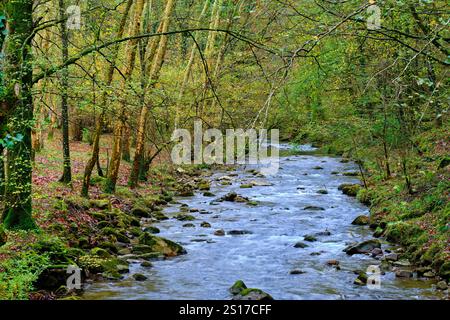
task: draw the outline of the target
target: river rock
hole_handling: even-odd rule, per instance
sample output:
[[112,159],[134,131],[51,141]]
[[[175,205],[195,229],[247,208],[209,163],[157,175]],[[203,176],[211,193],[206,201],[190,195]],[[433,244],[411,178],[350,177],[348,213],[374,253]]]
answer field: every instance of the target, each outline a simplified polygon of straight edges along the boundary
[[433,278],[437,275],[435,273],[431,271],[426,271],[428,272],[423,273],[423,277],[428,278]]
[[387,262],[388,261],[394,262],[398,260],[398,254],[394,253],[391,253],[386,255],[385,254],[384,258]]
[[410,264],[409,260],[401,260],[393,262],[393,265],[401,267],[409,267],[411,266],[411,262]]
[[304,237],[304,241],[313,242],[317,241],[317,237],[316,239],[313,235],[305,235]]
[[234,284],[229,290],[231,294],[236,295],[243,291],[245,289],[247,289],[247,287],[243,281],[241,280],[239,280],[234,283]]
[[200,226],[204,228],[211,228],[211,224],[207,222],[202,222]]
[[354,284],[358,285],[363,286],[367,284],[368,278],[366,273],[362,271],[359,271],[358,277],[354,280]]
[[302,210],[313,211],[324,211],[325,209],[325,208],[317,206],[307,206]]
[[187,228],[195,228],[195,225],[192,223],[187,223],[182,225],[184,226],[182,227]]
[[245,235],[252,234],[253,232],[246,230],[232,230],[227,233],[230,235]]
[[160,233],[160,229],[156,228],[158,227],[151,226],[147,226],[149,227],[145,227],[143,231],[146,232],[153,234],[157,234]]
[[327,265],[332,266],[337,266],[341,263],[337,260],[330,260],[326,262]]
[[316,236],[331,236],[331,232],[327,230],[326,230],[324,231],[323,231],[315,233]]
[[216,195],[214,193],[210,192],[205,192],[204,191],[203,196],[208,197],[213,197]]
[[141,263],[140,266],[145,268],[149,268],[153,266],[152,263],[148,261],[145,261]]
[[139,274],[133,274],[132,277],[137,281],[144,281],[148,279],[147,277],[143,275],[138,273]]
[[308,247],[308,245],[302,242],[297,242],[294,246],[294,248],[304,248]]
[[342,191],[345,195],[351,196],[355,197],[361,188],[361,185],[357,184],[343,184],[338,187],[338,190]]
[[359,216],[353,220],[352,225],[360,225],[358,226],[368,225],[369,223],[369,217],[368,217],[364,215],[361,215]]
[[448,288],[448,286],[446,282],[444,281],[440,281],[436,284],[436,288],[439,290],[447,290]]
[[329,193],[328,192],[328,191],[324,189],[319,189],[321,190],[317,190],[316,193],[324,195]]
[[195,220],[195,217],[191,215],[185,214],[181,214],[181,213],[177,215],[176,214],[175,219],[176,219],[180,221],[191,221]]
[[401,278],[409,278],[413,277],[413,272],[412,272],[409,270],[399,269],[395,271],[395,273],[396,277]]
[[215,236],[225,236],[225,231],[222,229],[218,230],[217,229],[214,233]]
[[153,252],[157,252],[162,254],[165,256],[175,256],[187,253],[184,248],[178,244],[170,240],[152,235],[148,233],[145,233],[139,237],[139,244],[149,246]]
[[293,275],[298,275],[305,274],[306,272],[302,270],[295,269],[295,270],[290,271],[290,274]]
[[374,257],[379,256],[383,254],[383,252],[381,248],[374,248],[371,253],[372,257]]
[[131,214],[137,217],[142,218],[149,218],[151,213],[149,209],[144,208],[140,207],[135,207],[131,210]]
[[368,240],[357,244],[352,246],[347,247],[344,251],[345,252],[349,255],[360,254],[364,254],[371,253],[373,249],[377,248],[381,248],[381,244],[379,240],[374,239],[372,240]]

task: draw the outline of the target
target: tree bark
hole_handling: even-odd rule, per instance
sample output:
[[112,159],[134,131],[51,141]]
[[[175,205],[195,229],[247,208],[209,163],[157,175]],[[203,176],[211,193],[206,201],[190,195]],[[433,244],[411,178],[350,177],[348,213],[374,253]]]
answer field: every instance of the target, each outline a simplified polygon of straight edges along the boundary
[[[6,88],[0,104],[4,113],[3,121],[0,125],[0,130],[7,130],[9,134],[17,139],[7,150],[7,177],[4,185],[5,193],[3,200],[4,209],[2,219],[4,226],[9,229],[32,229],[36,227],[32,217],[32,170],[31,155],[32,151],[31,136],[33,113],[32,87],[33,77],[31,40],[29,36],[33,30],[33,0],[18,0],[0,3],[0,10],[6,13],[9,31],[5,46],[5,65],[4,69]],[[4,131],[0,135],[4,137]],[[7,129],[3,128],[6,123]]]

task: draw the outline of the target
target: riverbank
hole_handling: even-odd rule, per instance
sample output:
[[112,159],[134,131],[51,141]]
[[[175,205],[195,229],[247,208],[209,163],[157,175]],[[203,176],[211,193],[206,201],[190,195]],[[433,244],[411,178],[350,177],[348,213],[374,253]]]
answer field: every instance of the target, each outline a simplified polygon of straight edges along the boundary
[[388,162],[390,166],[386,174],[386,160],[381,159],[385,156],[379,153],[379,146],[368,145],[360,145],[356,147],[346,136],[331,140],[327,137],[319,135],[314,138],[313,142],[322,154],[332,154],[342,156],[346,159],[356,161],[361,165],[356,175],[362,179],[363,183],[350,193],[360,201],[370,207],[370,225],[374,232],[374,237],[384,237],[388,240],[402,245],[406,251],[401,256],[415,264],[420,275],[426,274],[426,276],[449,282],[450,276],[450,169],[449,162],[450,146],[448,142],[449,130],[445,128],[433,129],[419,135],[414,138],[416,149],[407,156],[391,151]]

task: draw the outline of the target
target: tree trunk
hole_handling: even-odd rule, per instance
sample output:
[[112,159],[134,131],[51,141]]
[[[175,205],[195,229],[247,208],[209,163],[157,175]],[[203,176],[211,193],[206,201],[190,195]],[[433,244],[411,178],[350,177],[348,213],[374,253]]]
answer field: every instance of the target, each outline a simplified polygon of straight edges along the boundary
[[[144,157],[144,141],[147,116],[150,106],[144,103],[141,110],[136,138],[136,149],[129,181],[129,186],[134,189],[138,184],[140,168]],[[149,84],[148,89],[152,89],[159,77],[160,71],[162,67],[167,47],[167,42],[168,38],[166,34],[160,38],[159,44],[149,76]],[[167,0],[166,6],[163,19],[162,20],[163,24],[162,29],[163,33],[168,31],[171,16],[175,1],[173,0]]]
[[[5,12],[8,20],[8,35],[5,46],[5,64],[4,68],[6,87],[6,91],[0,104],[5,109],[7,116],[3,118],[3,122],[6,120],[9,133],[17,139],[7,150],[7,175],[4,187],[5,193],[3,200],[4,209],[2,219],[4,226],[9,229],[31,229],[36,227],[32,217],[32,173],[31,154],[32,150],[31,139],[31,125],[33,117],[32,82],[32,73],[31,40],[29,36],[33,30],[33,22],[32,18],[33,6],[33,0],[15,0],[0,4],[0,11]],[[0,130],[5,130],[4,123],[0,124]],[[0,135],[2,138],[5,132],[3,131]]]
[[[62,129],[63,155],[64,160],[63,163],[63,175],[59,181],[63,183],[71,183],[72,179],[71,168],[70,149],[69,134],[69,124],[68,101],[68,85],[69,87],[68,78],[69,77],[68,70],[67,66],[61,70],[61,107]],[[63,62],[68,60],[68,35],[65,21],[60,24],[61,35],[62,51],[62,60]],[[60,21],[64,21],[66,15],[65,12],[66,8],[65,7],[64,0],[59,0]]]

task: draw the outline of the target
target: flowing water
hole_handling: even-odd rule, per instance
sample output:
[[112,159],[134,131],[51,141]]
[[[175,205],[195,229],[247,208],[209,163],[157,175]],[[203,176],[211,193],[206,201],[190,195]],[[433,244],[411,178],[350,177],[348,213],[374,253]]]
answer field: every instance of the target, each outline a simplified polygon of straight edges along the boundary
[[[380,261],[365,255],[349,256],[342,251],[348,244],[373,238],[372,233],[367,227],[350,225],[354,218],[362,214],[368,214],[368,208],[362,205],[355,199],[342,194],[337,187],[343,183],[359,183],[358,179],[335,173],[356,170],[355,164],[341,163],[339,158],[309,155],[295,155],[281,158],[279,172],[274,176],[256,177],[243,166],[234,172],[214,172],[211,190],[216,196],[211,198],[199,193],[193,197],[176,199],[179,203],[165,208],[165,214],[171,218],[180,211],[180,204],[186,204],[203,212],[190,213],[198,219],[194,221],[195,228],[182,227],[186,222],[170,219],[157,224],[162,236],[182,244],[187,251],[186,255],[153,262],[153,268],[142,268],[138,262],[130,266],[131,273],[142,273],[149,279],[139,283],[129,276],[118,282],[96,282],[87,286],[83,299],[231,299],[228,289],[235,281],[242,279],[249,287],[257,287],[269,293],[276,299],[435,299],[439,296],[432,287],[432,281],[396,278],[392,272],[387,272],[381,276],[381,287],[377,290],[371,290],[367,287],[354,285],[355,276],[353,270],[366,270],[369,265],[380,265]],[[218,203],[213,200],[233,191],[259,203],[256,207],[245,203],[225,202]],[[294,248],[294,244],[303,240],[304,235],[327,231],[331,232],[329,236],[317,236],[317,242],[305,242],[309,246],[302,249]],[[252,234],[217,236],[213,235],[216,229],[250,231]],[[239,185],[256,181],[271,185],[242,189]],[[216,179],[232,174],[232,185],[224,186]],[[331,259],[339,260],[341,271],[329,266],[325,263]],[[304,210],[309,206],[324,207],[324,211]],[[295,269],[303,270],[305,274],[293,275],[289,273]],[[199,225],[205,221],[211,224],[212,228],[204,228]],[[328,194],[318,194],[317,190],[327,190]],[[390,248],[389,244],[384,244],[383,249]]]

